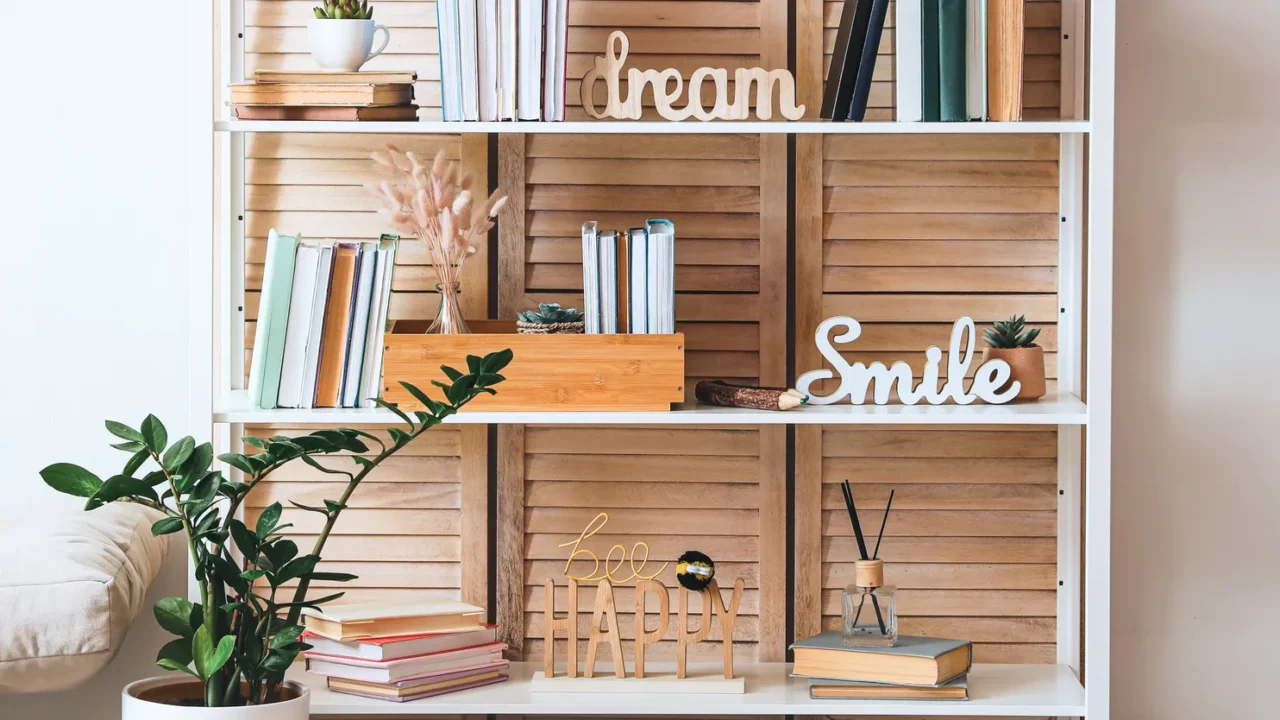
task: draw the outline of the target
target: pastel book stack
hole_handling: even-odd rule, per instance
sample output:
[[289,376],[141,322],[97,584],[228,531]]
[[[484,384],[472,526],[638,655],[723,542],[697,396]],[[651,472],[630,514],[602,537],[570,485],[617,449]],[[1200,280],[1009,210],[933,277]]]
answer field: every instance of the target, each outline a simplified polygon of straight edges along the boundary
[[898,0],[895,19],[896,45],[895,105],[898,121],[1017,121],[1022,119],[1022,105],[1025,0]]
[[892,647],[856,646],[846,644],[841,632],[829,631],[792,644],[794,655],[793,676],[810,680],[810,698],[820,699],[933,700],[968,700],[967,675],[972,665],[972,647],[969,641],[898,635]]
[[381,71],[335,72],[257,70],[254,82],[230,85],[230,101],[237,118],[243,120],[306,121],[417,121],[418,106],[414,102],[414,84],[417,80],[417,73],[406,71]]
[[560,121],[564,120],[567,55],[568,0],[437,0],[436,5],[440,68],[442,116],[445,121]]
[[507,646],[497,640],[497,626],[483,624],[484,609],[456,601],[431,599],[408,603],[371,603],[333,606],[305,612],[303,640],[312,647],[304,654],[308,671],[325,676],[330,691],[396,702],[404,702],[506,681],[509,664],[501,655]]
[[347,243],[325,242],[299,242],[299,238],[270,231],[249,376],[249,393],[252,404],[259,408],[373,407],[380,396],[384,345],[381,338],[388,324],[391,284],[399,238],[384,235],[378,242]]
[[582,230],[584,309],[585,333],[675,334],[675,226],[670,220],[652,219],[642,228],[633,228],[627,231],[603,230],[593,221],[584,224]]

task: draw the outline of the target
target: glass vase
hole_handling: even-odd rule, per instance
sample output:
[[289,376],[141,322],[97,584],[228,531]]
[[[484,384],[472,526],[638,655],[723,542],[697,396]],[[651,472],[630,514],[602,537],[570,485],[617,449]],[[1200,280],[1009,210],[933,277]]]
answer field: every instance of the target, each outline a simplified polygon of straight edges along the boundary
[[842,634],[846,645],[869,647],[888,647],[896,644],[897,634],[896,588],[883,584],[883,560],[860,560],[855,562],[855,581],[843,590],[842,601]]
[[436,317],[428,329],[426,334],[470,334],[470,330],[464,319],[460,302],[460,283],[454,283],[450,286],[435,285],[440,301]]

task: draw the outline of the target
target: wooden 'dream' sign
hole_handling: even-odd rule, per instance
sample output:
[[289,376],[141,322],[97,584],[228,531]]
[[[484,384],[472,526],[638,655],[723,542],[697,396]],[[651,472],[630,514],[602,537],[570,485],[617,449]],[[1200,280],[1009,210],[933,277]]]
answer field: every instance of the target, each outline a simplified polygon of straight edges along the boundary
[[[990,359],[976,369],[973,382],[967,392],[964,386],[966,375],[976,350],[976,328],[972,318],[965,316],[956,321],[951,334],[945,383],[939,386],[942,350],[934,345],[926,351],[926,362],[919,385],[913,385],[913,371],[906,362],[898,362],[889,367],[877,361],[868,366],[861,362],[849,364],[831,342],[848,345],[861,336],[861,326],[854,318],[838,315],[823,321],[816,330],[815,341],[820,353],[839,375],[840,383],[836,390],[826,395],[817,394],[810,387],[816,382],[833,378],[836,374],[826,369],[814,370],[801,375],[796,382],[797,391],[809,395],[809,404],[820,405],[833,404],[848,396],[853,405],[864,404],[868,390],[874,387],[873,398],[875,405],[888,404],[891,391],[895,389],[902,404],[913,405],[922,400],[937,406],[950,400],[960,405],[968,405],[979,399],[990,404],[1005,404],[1015,399],[1021,387],[1017,380],[1010,382],[1012,371],[1006,360]],[[841,325],[845,330],[831,339],[830,332]]]
[[[724,679],[733,679],[733,631],[744,591],[744,581],[737,578],[727,606],[724,602],[717,582],[713,579],[707,588],[699,591],[702,596],[702,618],[698,628],[690,630],[688,626],[688,602],[691,591],[680,587],[677,604],[677,679],[686,679],[688,647],[710,637],[713,619],[718,616],[722,638]],[[644,580],[636,584],[635,679],[645,678],[645,648],[667,637],[669,623],[669,588],[655,580]],[[625,662],[622,655],[622,640],[616,616],[613,585],[606,579],[599,580],[583,674],[585,678],[594,678],[597,653],[601,644],[609,644],[616,678],[626,678]],[[555,642],[557,631],[563,632],[568,641],[567,678],[577,678],[577,633],[578,583],[571,577],[568,582],[568,616],[556,618],[554,581],[548,578],[545,583],[545,607],[544,678],[555,678]],[[644,626],[646,594],[657,596],[659,608],[658,627],[651,631]]]
[[[796,106],[796,86],[794,77],[789,71],[778,69],[767,71],[761,68],[737,69],[734,74],[735,98],[732,104],[728,102],[728,70],[702,67],[694,71],[689,80],[687,106],[681,110],[671,105],[684,93],[684,82],[679,71],[673,67],[660,71],[631,68],[627,71],[628,93],[625,102],[620,96],[620,79],[629,48],[629,40],[623,31],[613,31],[606,42],[607,58],[595,56],[592,68],[582,78],[580,97],[583,108],[592,118],[638,119],[642,117],[641,101],[646,85],[652,85],[657,114],[668,121],[683,121],[691,116],[703,122],[716,119],[745,120],[750,116],[750,87],[756,86],[756,115],[762,120],[772,119],[773,89],[777,86],[781,114],[788,120],[800,120],[804,115],[805,105]],[[711,78],[716,87],[716,101],[710,112],[702,106],[702,85],[707,78]],[[603,79],[608,89],[606,105],[602,113],[596,110],[592,94],[596,82]],[[673,92],[668,93],[667,88],[671,80],[675,83]]]

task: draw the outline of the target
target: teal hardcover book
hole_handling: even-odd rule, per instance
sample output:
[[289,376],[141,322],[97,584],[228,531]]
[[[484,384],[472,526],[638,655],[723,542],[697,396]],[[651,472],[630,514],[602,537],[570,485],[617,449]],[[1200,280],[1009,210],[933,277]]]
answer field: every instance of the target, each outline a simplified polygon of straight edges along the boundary
[[944,122],[967,121],[968,115],[966,82],[967,70],[966,57],[967,53],[968,13],[966,0],[939,0],[938,48],[939,64],[939,119]]
[[276,409],[280,383],[298,237],[282,235],[272,228],[269,235],[251,366],[249,387],[250,399],[258,408]]
[[940,120],[939,71],[939,28],[940,0],[922,0],[921,31],[921,73],[922,119],[926,122],[936,122]]

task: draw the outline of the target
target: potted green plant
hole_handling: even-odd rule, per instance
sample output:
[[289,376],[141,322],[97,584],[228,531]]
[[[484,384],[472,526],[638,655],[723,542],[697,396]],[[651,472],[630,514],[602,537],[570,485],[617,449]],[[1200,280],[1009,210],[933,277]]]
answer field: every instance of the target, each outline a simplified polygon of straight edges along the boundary
[[[314,17],[308,20],[308,38],[310,51],[313,58],[322,69],[337,72],[354,72],[387,49],[390,37],[389,30],[384,26],[375,24],[373,20],[373,9],[367,0],[325,0],[323,5],[314,8]],[[374,37],[379,30],[384,33],[383,41],[377,49],[373,50]]]
[[[111,502],[137,503],[153,509],[161,516],[150,528],[154,536],[183,532],[200,592],[199,602],[173,596],[157,601],[153,612],[160,626],[177,637],[159,650],[157,665],[183,674],[135,682],[123,689],[123,720],[203,718],[209,720],[307,720],[310,702],[304,685],[285,681],[284,674],[299,652],[310,647],[300,640],[302,611],[342,597],[341,592],[317,598],[308,594],[312,581],[345,582],[356,576],[316,569],[326,542],[355,489],[384,461],[482,393],[492,394],[513,354],[507,349],[483,357],[467,356],[468,375],[444,366],[451,383],[433,382],[443,391],[444,401],[437,401],[410,384],[401,385],[427,409],[410,414],[378,399],[408,427],[389,427],[385,440],[367,432],[350,428],[322,429],[303,436],[244,437],[244,442],[258,452],[221,454],[218,459],[243,473],[241,479],[231,480],[213,466],[213,447],[187,436],[171,443],[163,423],[150,415],[137,428],[107,420],[107,430],[122,441],[112,446],[130,455],[122,470],[105,480],[85,469],[69,463],[52,464],[41,472],[44,482],[60,492],[87,498],[86,511]],[[305,553],[281,533],[290,525],[280,523],[283,507],[277,502],[264,509],[251,528],[236,515],[247,495],[277,469],[296,460],[347,481],[342,495],[314,507],[291,501],[293,508],[322,515],[325,522],[313,547]],[[292,591],[282,586],[296,581]]]
[[[1011,382],[1016,381],[1020,383],[1020,389],[1014,400],[1037,400],[1046,394],[1046,375],[1043,348],[1034,343],[1041,331],[1037,328],[1026,329],[1024,316],[1014,316],[1005,321],[998,321],[983,333],[988,347],[984,349],[983,360],[998,359],[1006,361],[1011,369]],[[1009,386],[1008,382],[1000,390]]]
[[521,334],[583,334],[585,325],[582,314],[575,308],[561,309],[561,305],[554,303],[540,303],[538,311],[530,311],[518,312],[517,331]]

